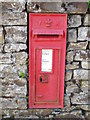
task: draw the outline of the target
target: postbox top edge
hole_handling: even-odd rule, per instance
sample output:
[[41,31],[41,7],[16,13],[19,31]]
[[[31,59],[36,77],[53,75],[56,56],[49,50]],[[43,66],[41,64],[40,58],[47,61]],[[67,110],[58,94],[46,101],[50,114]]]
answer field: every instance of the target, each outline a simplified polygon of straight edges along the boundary
[[52,16],[66,16],[67,18],[67,14],[63,13],[65,14],[57,13],[29,13],[29,15],[34,16],[49,16],[47,15]]

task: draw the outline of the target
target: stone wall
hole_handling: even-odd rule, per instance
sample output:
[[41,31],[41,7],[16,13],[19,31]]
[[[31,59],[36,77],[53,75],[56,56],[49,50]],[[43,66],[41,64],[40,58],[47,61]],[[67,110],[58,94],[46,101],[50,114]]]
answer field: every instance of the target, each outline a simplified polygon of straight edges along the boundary
[[[30,118],[28,119],[37,118],[48,119],[48,118],[52,119],[57,118],[85,118],[89,119],[88,115],[90,114],[89,103],[89,97],[88,92],[90,89],[89,81],[90,79],[90,50],[89,52],[90,46],[90,25],[89,20],[90,16],[87,3],[32,3],[32,4],[25,2],[27,1],[22,0],[21,2],[0,2],[0,11],[2,11],[2,21],[0,17],[0,113],[3,119],[4,118],[13,118],[11,119],[18,118]],[[27,65],[28,51],[28,18],[28,12],[47,12],[66,13],[68,14],[68,18],[67,39],[66,64],[65,88],[64,101],[64,108],[62,109],[28,109],[28,69]]]

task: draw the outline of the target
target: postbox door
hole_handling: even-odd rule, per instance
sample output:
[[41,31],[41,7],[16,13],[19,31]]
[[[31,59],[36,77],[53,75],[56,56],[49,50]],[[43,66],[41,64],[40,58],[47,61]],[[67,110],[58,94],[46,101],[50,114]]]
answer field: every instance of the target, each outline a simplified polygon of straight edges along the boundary
[[60,50],[56,49],[36,49],[36,79],[35,83],[36,83],[35,85],[36,89],[35,93],[36,92],[35,96],[36,102],[56,102],[58,101],[59,91],[59,78],[58,73],[59,73],[58,69],[59,71],[58,67],[60,67],[59,65],[60,59],[59,61],[60,54]]

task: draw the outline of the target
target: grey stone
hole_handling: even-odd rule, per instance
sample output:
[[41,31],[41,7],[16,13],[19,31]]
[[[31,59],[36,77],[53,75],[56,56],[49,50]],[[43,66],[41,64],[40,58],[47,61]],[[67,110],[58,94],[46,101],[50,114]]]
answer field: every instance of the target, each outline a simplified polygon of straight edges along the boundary
[[79,28],[78,29],[78,41],[83,41],[87,40],[90,41],[90,27],[81,27]]
[[68,21],[68,25],[69,29],[71,27],[79,27],[81,24],[81,16],[79,15],[72,15],[70,16],[69,16]]
[[68,30],[68,42],[77,42],[77,38],[76,29],[72,29]]
[[87,42],[74,43],[70,43],[68,47],[69,50],[75,50],[82,49],[83,50],[87,48],[88,42],[86,41]]
[[90,14],[86,14],[84,20],[84,25],[90,25],[90,21],[89,23],[90,19]]
[[7,33],[5,37],[5,42],[8,43],[26,43],[27,37],[27,27],[26,26],[22,27],[24,26],[12,26],[10,27],[5,27],[6,33]]
[[90,69],[90,62],[86,61],[82,61],[81,64],[82,68],[86,69]]
[[3,79],[2,82],[2,96],[5,97],[24,97],[25,99],[27,91],[27,87],[26,84],[27,86],[26,81],[25,79],[20,79],[16,80],[18,79],[13,80]]
[[81,88],[80,86],[81,90],[85,93],[88,93],[88,89],[89,85],[88,86],[88,81],[84,81],[82,80],[80,84],[81,84]]
[[0,100],[2,106],[2,110],[13,109],[22,109],[22,110],[27,108],[26,104],[27,106],[26,101],[26,99],[24,98],[20,98],[16,97],[18,98],[10,98],[6,99],[8,98],[3,98],[3,101],[1,97]]
[[78,86],[74,84],[73,85],[67,86],[66,89],[67,96],[70,96],[72,94],[70,93],[75,93],[79,92]]
[[17,64],[21,65],[26,64],[27,54],[26,52],[20,52],[18,53],[13,53],[12,56],[14,63]]
[[24,50],[28,49],[27,48],[26,44],[5,44],[5,52],[18,52]]
[[66,71],[65,80],[66,81],[70,80],[72,77],[72,71]]
[[79,68],[79,62],[74,62],[71,64],[67,64],[66,66],[66,70],[74,69]]
[[0,27],[0,45],[4,43],[4,38],[3,31],[2,27]]
[[80,118],[82,118],[82,111],[80,110],[75,110],[69,113],[72,114]]
[[66,106],[70,107],[70,98],[67,96],[65,96],[64,101],[64,106]]
[[27,14],[24,12],[3,12],[2,17],[3,21],[2,22],[3,25],[27,25]]
[[88,80],[90,76],[89,77],[89,73],[90,71],[81,69],[77,69],[79,70],[74,70],[73,75],[74,80],[75,79],[79,79]]
[[90,55],[89,51],[79,50],[77,50],[74,58],[75,61],[84,61],[82,60],[90,61],[89,53]]
[[3,46],[4,45],[0,44],[0,52],[4,51],[3,50]]
[[88,94],[83,93],[85,92],[82,92],[78,93],[74,93],[74,95],[71,99],[71,103],[74,104],[88,104]]
[[3,62],[4,64],[8,63],[12,63],[11,54],[12,53],[4,53],[6,54],[0,53],[0,61],[1,65]]
[[78,14],[85,14],[87,12],[88,6],[88,2],[65,2],[65,5],[67,6],[65,6],[67,10],[67,13]]
[[73,61],[74,54],[76,54],[72,51],[68,52],[67,53],[66,59],[68,63],[69,63]]

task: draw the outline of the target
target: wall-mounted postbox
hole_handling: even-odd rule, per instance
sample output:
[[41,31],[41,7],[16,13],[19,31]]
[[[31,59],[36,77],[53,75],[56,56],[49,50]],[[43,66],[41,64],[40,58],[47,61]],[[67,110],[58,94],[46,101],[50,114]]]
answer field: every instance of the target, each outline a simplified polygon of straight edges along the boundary
[[64,82],[65,66],[65,62],[66,44],[66,40],[67,22],[67,15],[65,14],[47,14],[37,13],[39,14],[34,13],[30,13],[29,16],[29,108],[62,108],[63,106],[64,87]]

